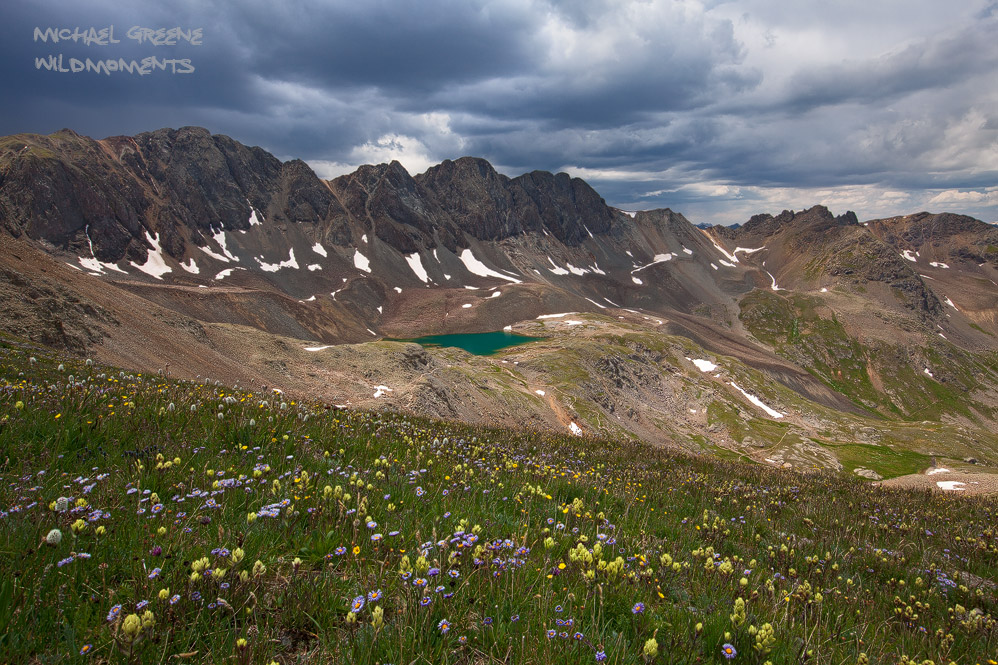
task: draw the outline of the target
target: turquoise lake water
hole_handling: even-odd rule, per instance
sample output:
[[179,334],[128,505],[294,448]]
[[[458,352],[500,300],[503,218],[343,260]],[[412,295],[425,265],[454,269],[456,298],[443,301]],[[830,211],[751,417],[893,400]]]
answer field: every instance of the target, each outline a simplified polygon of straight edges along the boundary
[[460,348],[472,354],[484,356],[492,355],[503,349],[520,345],[545,338],[513,334],[505,331],[483,333],[433,335],[399,341],[413,342],[425,347],[455,347]]

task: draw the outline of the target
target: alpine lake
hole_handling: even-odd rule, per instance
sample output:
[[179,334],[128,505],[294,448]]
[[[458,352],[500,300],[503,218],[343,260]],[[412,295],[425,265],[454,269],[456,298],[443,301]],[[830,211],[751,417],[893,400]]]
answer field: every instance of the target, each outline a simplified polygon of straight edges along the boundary
[[474,355],[485,356],[490,356],[504,349],[543,339],[546,338],[514,334],[506,331],[498,331],[482,333],[455,334],[432,335],[408,339],[394,339],[389,341],[411,342],[416,343],[424,347],[456,347]]

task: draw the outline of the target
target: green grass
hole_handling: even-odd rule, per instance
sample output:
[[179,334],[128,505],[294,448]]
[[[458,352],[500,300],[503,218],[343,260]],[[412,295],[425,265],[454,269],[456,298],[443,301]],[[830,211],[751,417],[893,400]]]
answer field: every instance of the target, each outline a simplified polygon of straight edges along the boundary
[[[984,354],[972,355],[929,333],[927,342],[917,350],[881,342],[865,344],[848,334],[838,317],[819,314],[820,299],[802,295],[785,296],[757,289],[742,298],[740,318],[756,338],[772,347],[777,353],[804,368],[818,379],[862,408],[890,419],[907,421],[940,420],[943,415],[959,415],[980,425],[979,413],[989,414],[991,408],[974,400],[974,391],[981,387],[975,376],[981,369],[992,370],[995,362]],[[938,375],[946,374],[945,382],[929,377],[923,370],[930,367]]]
[[832,450],[845,469],[850,472],[857,468],[866,468],[874,470],[885,479],[910,474],[918,473],[931,466],[932,460],[930,456],[907,450],[890,448],[885,446],[865,444],[847,444],[833,445],[825,443],[828,448]]
[[[17,343],[0,350],[0,649],[6,662],[186,663],[524,663],[528,664],[611,663],[726,663],[721,646],[734,645],[738,664],[856,663],[862,652],[873,662],[987,663],[998,646],[994,579],[998,578],[997,500],[878,489],[839,475],[774,470],[703,456],[684,456],[629,442],[466,426],[397,414],[331,410],[276,394],[254,394],[218,385],[174,381],[38,354],[35,363]],[[917,461],[914,455],[848,445],[835,450],[872,468],[901,471]],[[773,641],[757,651],[757,630],[769,623]],[[731,619],[737,598],[746,602],[745,620]],[[351,614],[354,598],[381,593]],[[44,542],[54,528],[62,533],[57,545]],[[654,637],[658,656],[643,652]]]

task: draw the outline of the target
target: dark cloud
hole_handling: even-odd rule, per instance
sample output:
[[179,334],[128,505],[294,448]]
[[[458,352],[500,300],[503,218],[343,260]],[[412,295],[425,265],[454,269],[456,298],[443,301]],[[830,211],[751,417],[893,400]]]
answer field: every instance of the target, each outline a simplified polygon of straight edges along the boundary
[[[467,154],[483,156],[511,175],[535,169],[564,170],[587,177],[609,202],[633,209],[666,206],[717,221],[741,221],[754,212],[823,203],[856,208],[861,217],[940,206],[998,220],[998,94],[992,77],[998,63],[998,17],[993,0],[981,0],[958,7],[929,0],[790,4],[781,1],[425,0],[420,3],[299,0],[167,0],[137,8],[106,0],[9,0],[0,7],[0,49],[6,103],[0,109],[0,133],[49,132],[65,127],[98,137],[195,124],[269,150],[282,158],[303,157],[322,174],[345,172],[365,161],[398,158],[414,172],[440,160]],[[113,24],[119,39],[130,26],[203,28],[203,45],[166,47],[129,43],[106,47],[32,42],[34,27],[101,27]],[[36,70],[34,59],[51,53],[78,58],[190,58],[197,71],[190,75],[61,74]]]
[[981,30],[978,24],[911,43],[898,50],[874,59],[832,64],[799,73],[792,78],[789,95],[778,102],[783,106],[800,111],[829,105],[850,103],[871,104],[891,103],[915,92],[929,90],[944,94],[956,84],[981,74],[992,75],[998,67],[998,37],[994,30]]

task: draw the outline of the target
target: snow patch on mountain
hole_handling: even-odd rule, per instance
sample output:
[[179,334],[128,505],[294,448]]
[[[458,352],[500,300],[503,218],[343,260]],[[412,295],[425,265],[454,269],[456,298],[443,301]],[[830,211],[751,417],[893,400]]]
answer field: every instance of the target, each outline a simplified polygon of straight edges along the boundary
[[549,271],[557,275],[568,275],[569,271],[557,265],[550,256],[547,257],[553,268],[548,268]]
[[289,258],[279,263],[268,263],[264,261],[262,256],[255,258],[264,272],[276,272],[283,268],[291,268],[298,269],[299,267],[294,254],[294,249],[292,246],[289,253]]
[[514,283],[521,283],[521,280],[515,278],[498,272],[489,268],[483,263],[475,257],[471,249],[468,248],[463,250],[459,257],[467,270],[473,274],[484,277],[494,277]]
[[429,280],[428,275],[422,263],[421,258],[418,252],[416,252],[405,256],[405,259],[413,272],[422,282],[427,283]]
[[370,273],[371,271],[369,259],[365,256],[355,249],[353,260],[354,266],[358,269]]
[[205,248],[200,248],[204,251],[215,258],[217,258],[225,262],[231,261],[236,262],[240,260],[232,254],[227,248],[227,241],[224,229],[219,229],[218,231],[213,233],[212,237],[222,250],[222,257],[209,251]]
[[103,274],[105,269],[116,271],[125,274],[129,273],[115,264],[102,262],[97,259],[94,252],[92,240],[89,235],[89,224],[85,228],[85,233],[88,240],[91,256],[91,258],[78,257],[80,265],[86,269],[98,274]]
[[657,264],[669,261],[677,255],[670,253],[664,254],[656,254],[654,257],[652,262],[642,266],[640,266],[631,271],[633,275],[633,273],[640,271]]
[[693,364],[702,372],[711,372],[717,369],[719,367],[714,363],[705,359],[690,359]]
[[[262,225],[262,221],[257,214],[257,210],[250,203],[251,213],[248,222],[251,227],[253,226]],[[249,203],[248,199],[246,203]]]
[[749,393],[739,386],[734,382],[729,382],[730,385],[740,392],[751,402],[766,412],[771,417],[776,419],[785,417],[784,415],[765,404],[761,399],[754,395]]
[[148,249],[146,261],[141,265],[137,264],[133,261],[129,264],[139,270],[157,279],[162,279],[162,275],[172,272],[171,268],[167,266],[164,259],[159,241],[159,233],[157,232],[154,238],[147,230],[145,235],[152,248]]

